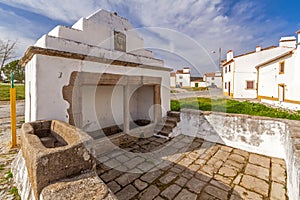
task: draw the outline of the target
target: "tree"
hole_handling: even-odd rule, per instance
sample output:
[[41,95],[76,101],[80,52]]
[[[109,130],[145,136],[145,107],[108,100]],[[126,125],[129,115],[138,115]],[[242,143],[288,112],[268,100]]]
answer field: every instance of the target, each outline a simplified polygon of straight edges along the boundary
[[8,40],[4,42],[0,40],[0,82],[2,79],[2,69],[6,63],[6,62],[15,57],[15,53],[14,50],[16,45],[16,41],[14,41]]
[[14,73],[14,79],[19,82],[21,82],[23,83],[25,79],[25,75],[24,68],[19,65],[18,64],[19,60],[13,60],[15,61],[11,61],[10,63],[5,65],[2,69],[3,72],[6,77],[10,80],[11,77],[11,73]]

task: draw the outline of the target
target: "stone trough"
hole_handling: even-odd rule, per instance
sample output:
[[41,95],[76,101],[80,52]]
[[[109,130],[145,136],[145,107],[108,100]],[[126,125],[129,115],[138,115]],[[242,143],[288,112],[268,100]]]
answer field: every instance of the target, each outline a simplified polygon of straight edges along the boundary
[[[50,186],[53,184],[57,184],[75,188],[81,185],[76,185],[77,177],[86,174],[84,180],[77,184],[83,184],[85,179],[87,182],[93,182],[93,189],[97,188],[95,192],[99,193],[99,188],[106,188],[107,191],[103,193],[108,193],[107,188],[94,172],[95,164],[95,160],[93,156],[92,144],[93,140],[89,135],[73,126],[63,122],[55,120],[50,121],[40,121],[22,124],[21,137],[22,142],[21,149],[21,156],[25,162],[25,168],[24,173],[28,173],[28,177],[35,199],[39,199],[40,195],[45,187],[47,188],[43,195],[43,199],[50,199],[59,191],[53,192],[53,188],[58,188]],[[16,170],[13,169],[14,176],[19,178],[22,171]],[[72,189],[68,191],[72,194]]]

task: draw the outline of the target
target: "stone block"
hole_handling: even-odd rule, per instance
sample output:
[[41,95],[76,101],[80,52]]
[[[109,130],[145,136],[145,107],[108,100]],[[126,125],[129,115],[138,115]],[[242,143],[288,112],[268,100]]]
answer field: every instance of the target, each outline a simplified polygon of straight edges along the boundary
[[[50,121],[40,121],[23,124],[21,131],[21,139],[22,143],[21,147],[23,156],[26,162],[26,166],[28,171],[29,180],[30,180],[35,197],[38,198],[42,189],[52,182],[74,175],[78,175],[83,171],[94,169],[96,162],[93,155],[93,147],[92,138],[84,132],[66,123],[56,120]],[[54,137],[57,144],[52,145],[48,147],[44,145],[41,138],[50,137]]]

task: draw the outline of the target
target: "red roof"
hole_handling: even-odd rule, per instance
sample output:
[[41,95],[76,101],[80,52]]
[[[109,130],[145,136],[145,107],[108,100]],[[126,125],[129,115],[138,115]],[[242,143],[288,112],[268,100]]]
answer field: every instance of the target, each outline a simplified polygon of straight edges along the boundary
[[183,70],[177,70],[177,72],[175,73],[180,74],[190,74],[190,72],[188,72],[184,73]]

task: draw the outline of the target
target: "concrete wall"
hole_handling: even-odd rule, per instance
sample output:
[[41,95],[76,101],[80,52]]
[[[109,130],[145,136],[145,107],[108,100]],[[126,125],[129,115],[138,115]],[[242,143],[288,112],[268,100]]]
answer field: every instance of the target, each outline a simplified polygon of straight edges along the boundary
[[294,200],[300,199],[300,155],[300,121],[296,121],[280,119],[274,119],[266,117],[262,117],[234,114],[205,112],[196,110],[183,109],[181,112],[181,120],[173,131],[173,135],[183,134],[195,137],[199,137],[209,141],[224,144],[236,148],[242,149],[247,151],[285,159],[287,167],[287,186],[289,199]]

